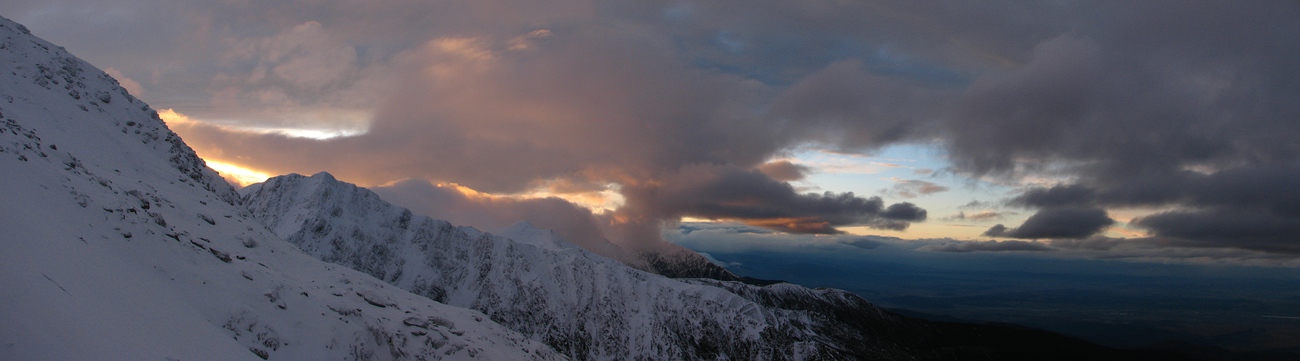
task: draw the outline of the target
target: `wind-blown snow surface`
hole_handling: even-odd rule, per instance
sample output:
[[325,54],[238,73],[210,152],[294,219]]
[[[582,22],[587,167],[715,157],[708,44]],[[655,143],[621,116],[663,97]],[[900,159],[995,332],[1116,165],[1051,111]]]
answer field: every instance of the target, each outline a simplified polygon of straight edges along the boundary
[[362,273],[318,261],[277,237],[239,206],[238,195],[161,122],[154,111],[121,88],[110,76],[31,34],[13,21],[0,17],[0,188],[5,193],[0,198],[0,360],[253,360],[264,359],[327,360],[448,359],[487,358],[501,360],[563,358],[547,347],[490,321],[479,312],[440,304],[380,282]]
[[760,287],[734,282],[699,279],[680,281],[641,271],[575,246],[548,231],[521,224],[503,232],[516,240],[420,216],[385,202],[371,191],[338,181],[325,172],[309,177],[294,174],[277,177],[246,189],[245,206],[278,235],[319,259],[359,270],[407,290],[441,302],[482,311],[497,322],[547,344],[575,359],[739,359],[908,359],[906,350],[871,334],[898,327],[903,321],[879,310],[857,296],[839,290],[813,290],[788,284]]

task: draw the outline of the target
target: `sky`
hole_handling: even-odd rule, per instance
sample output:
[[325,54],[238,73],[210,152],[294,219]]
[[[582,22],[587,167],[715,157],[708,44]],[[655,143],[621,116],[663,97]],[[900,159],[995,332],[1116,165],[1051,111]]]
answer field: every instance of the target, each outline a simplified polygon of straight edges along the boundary
[[[1066,258],[1296,267],[1300,250],[1300,41],[1300,3],[1288,1],[1002,1],[980,2],[850,1],[385,1],[9,0],[0,5],[0,13],[103,69],[157,110],[191,147],[234,182],[254,182],[269,175],[328,171],[340,179],[374,189],[389,200],[425,214],[492,230],[524,219],[586,245],[604,238],[631,250],[655,250],[670,242],[706,248],[789,249],[825,243],[851,246],[868,236],[908,243],[914,252],[1047,254]],[[711,232],[687,232],[698,224],[712,224]]]

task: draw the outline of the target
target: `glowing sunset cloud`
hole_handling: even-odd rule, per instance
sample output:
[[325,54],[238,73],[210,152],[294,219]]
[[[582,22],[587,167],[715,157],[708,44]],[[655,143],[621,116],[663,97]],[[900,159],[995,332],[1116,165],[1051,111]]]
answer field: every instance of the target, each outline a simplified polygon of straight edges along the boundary
[[[436,183],[435,187],[454,190],[469,199],[486,200],[523,200],[553,198],[558,198],[596,213],[610,212],[623,206],[625,201],[622,195],[618,193],[617,187],[613,185],[601,190],[579,191],[565,191],[558,189],[552,184],[547,184],[526,192],[514,194],[493,194],[479,191],[456,183]],[[391,186],[396,183],[390,183],[381,186]]]
[[[211,126],[229,132],[255,134],[275,134],[293,138],[304,138],[318,140],[324,140],[361,135],[366,133],[365,129],[335,129],[258,126],[232,125],[233,122],[214,122],[194,119],[171,108],[158,111],[160,117],[172,128],[200,125]],[[338,123],[347,120],[363,119],[368,117],[368,113],[360,111],[322,110],[296,115],[303,118],[322,119],[338,119],[334,123]]]
[[521,195],[524,198],[538,198],[555,197],[560,198],[598,213],[612,211],[623,206],[625,201],[622,195],[618,193],[616,188],[611,187],[600,191],[576,192],[565,193],[563,192],[553,192],[549,190],[538,190]]
[[240,187],[244,187],[253,184],[262,182],[274,175],[246,168],[233,164],[210,160],[205,160],[208,166],[219,173],[229,182]]

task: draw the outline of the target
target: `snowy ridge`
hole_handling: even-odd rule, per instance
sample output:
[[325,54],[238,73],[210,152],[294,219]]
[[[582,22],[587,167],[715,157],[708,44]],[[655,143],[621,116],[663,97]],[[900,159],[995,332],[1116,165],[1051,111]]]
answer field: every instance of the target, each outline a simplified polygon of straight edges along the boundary
[[494,323],[478,312],[440,304],[380,282],[362,273],[318,261],[275,236],[238,205],[238,195],[165,125],[147,105],[128,94],[110,76],[31,34],[20,25],[0,17],[0,170],[0,215],[0,341],[0,360],[39,360],[137,359],[148,360],[245,360],[542,359],[563,359],[546,346]]
[[[420,216],[383,201],[371,191],[336,180],[325,172],[309,177],[294,174],[273,178],[246,194],[245,205],[281,237],[322,260],[350,267],[434,300],[482,311],[494,320],[575,359],[737,359],[905,359],[906,351],[863,330],[892,328],[898,317],[882,312],[860,298],[842,291],[818,291],[787,284],[759,287],[740,283],[701,279],[680,281],[635,269],[571,245],[547,231],[519,224],[506,232],[523,240],[514,240]],[[853,314],[858,325],[842,322],[837,312]]]
[[553,231],[534,227],[533,225],[527,222],[520,222],[505,229],[498,232],[500,236],[512,239],[518,243],[528,245],[553,251],[562,251],[568,249],[577,249],[579,247],[563,239],[560,235]]

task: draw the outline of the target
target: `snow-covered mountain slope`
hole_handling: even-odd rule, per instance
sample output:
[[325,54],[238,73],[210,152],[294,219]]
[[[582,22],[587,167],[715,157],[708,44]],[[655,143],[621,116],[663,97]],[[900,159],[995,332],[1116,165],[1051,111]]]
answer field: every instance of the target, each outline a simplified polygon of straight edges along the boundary
[[320,262],[280,239],[238,205],[238,195],[165,125],[153,110],[129,94],[108,75],[31,34],[20,25],[0,17],[0,215],[0,360],[253,360],[530,359],[563,359],[548,347],[492,322],[479,312],[433,302],[347,268]]
[[[424,217],[385,202],[371,191],[336,180],[326,172],[312,176],[286,175],[249,188],[243,201],[253,214],[284,239],[322,260],[354,268],[397,286],[438,301],[482,311],[493,320],[551,346],[575,359],[736,359],[908,359],[907,350],[871,332],[900,327],[901,318],[879,310],[857,296],[841,291],[819,291],[788,284],[759,287],[741,283],[702,279],[679,281],[636,269],[576,247],[552,233],[522,224],[503,232],[519,240],[498,236]],[[838,313],[856,315],[847,319]]]

